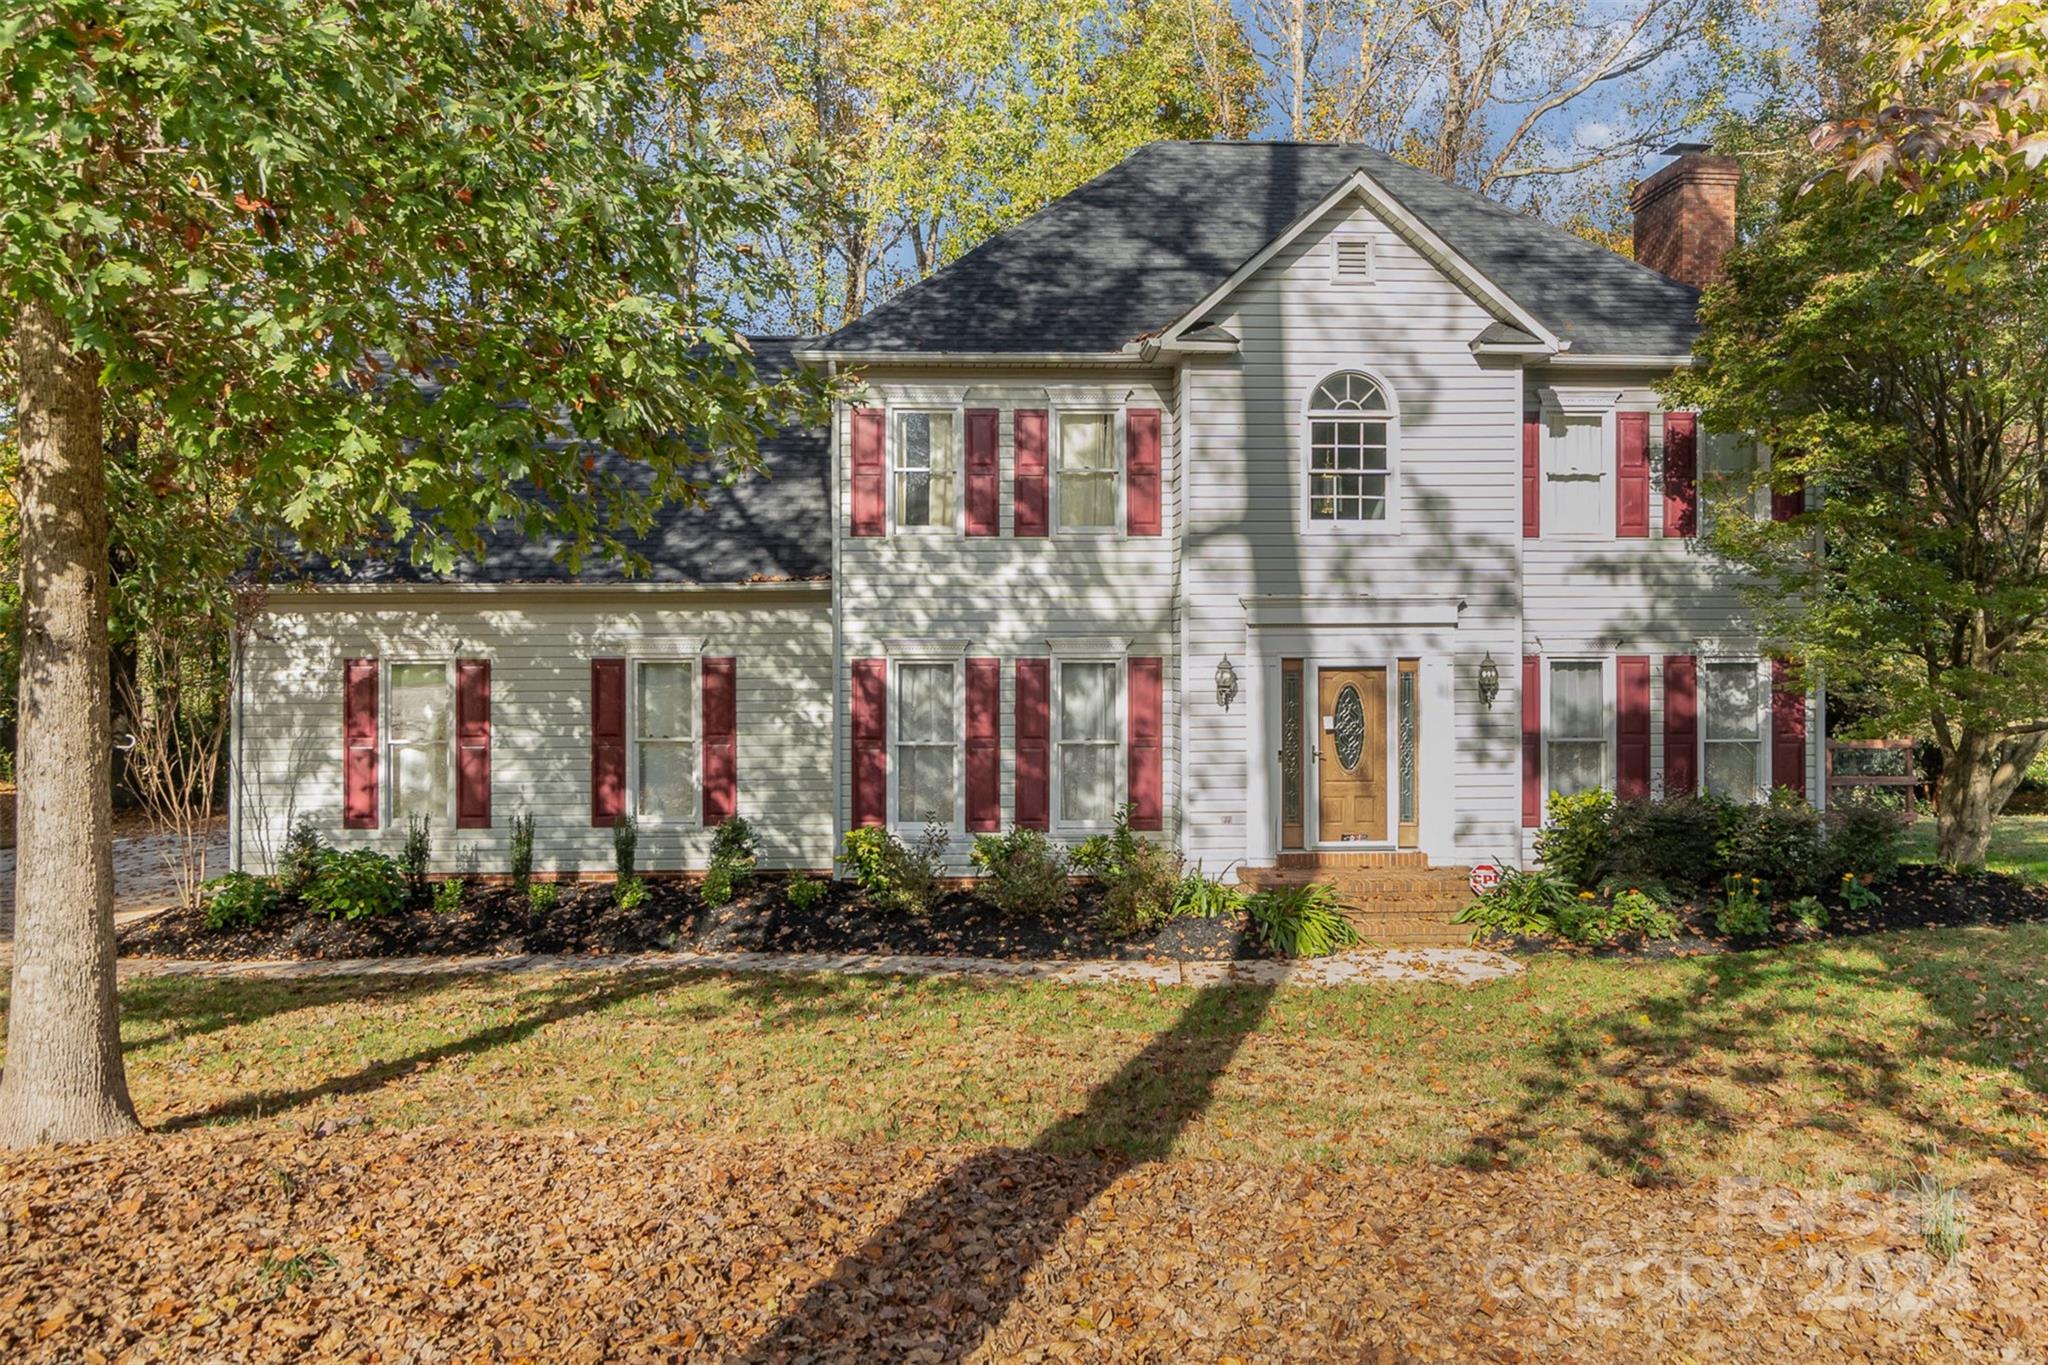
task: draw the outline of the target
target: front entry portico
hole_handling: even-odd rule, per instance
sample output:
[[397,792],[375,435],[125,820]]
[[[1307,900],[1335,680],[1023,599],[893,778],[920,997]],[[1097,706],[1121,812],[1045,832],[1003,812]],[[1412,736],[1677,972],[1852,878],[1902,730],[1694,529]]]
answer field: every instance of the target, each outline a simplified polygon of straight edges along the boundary
[[1270,866],[1282,852],[1414,850],[1435,863],[1454,862],[1455,716],[1453,681],[1460,604],[1456,599],[1296,598],[1245,598],[1247,754],[1245,866]]

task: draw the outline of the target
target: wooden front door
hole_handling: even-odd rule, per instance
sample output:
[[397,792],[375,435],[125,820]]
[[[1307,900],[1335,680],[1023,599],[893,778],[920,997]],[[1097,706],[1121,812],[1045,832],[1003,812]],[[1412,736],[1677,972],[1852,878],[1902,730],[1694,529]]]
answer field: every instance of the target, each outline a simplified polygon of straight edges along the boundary
[[1388,830],[1387,757],[1387,670],[1383,668],[1327,669],[1319,671],[1317,782],[1320,842],[1331,843],[1351,841],[1384,842]]

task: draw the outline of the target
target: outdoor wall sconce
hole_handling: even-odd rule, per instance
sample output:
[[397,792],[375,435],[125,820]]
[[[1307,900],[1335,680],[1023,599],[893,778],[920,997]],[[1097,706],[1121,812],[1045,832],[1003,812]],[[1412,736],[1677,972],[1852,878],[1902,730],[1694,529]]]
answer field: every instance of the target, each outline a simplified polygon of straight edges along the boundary
[[1477,679],[1479,694],[1483,708],[1490,710],[1500,691],[1500,679],[1498,666],[1489,651],[1478,667]]
[[1216,695],[1219,706],[1227,711],[1238,694],[1239,688],[1237,673],[1227,654],[1221,659],[1215,671]]

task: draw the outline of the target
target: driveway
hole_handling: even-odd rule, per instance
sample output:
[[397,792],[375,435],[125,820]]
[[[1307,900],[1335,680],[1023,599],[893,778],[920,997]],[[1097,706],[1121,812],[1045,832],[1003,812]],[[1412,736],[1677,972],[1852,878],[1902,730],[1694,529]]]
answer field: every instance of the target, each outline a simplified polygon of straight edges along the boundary
[[[113,847],[116,923],[125,924],[171,906],[178,899],[177,883],[170,866],[179,846],[176,836],[141,823],[121,823]],[[0,850],[0,957],[11,961],[14,921],[16,850]],[[216,819],[211,827],[207,850],[206,877],[219,876],[228,869],[228,843],[225,819]]]

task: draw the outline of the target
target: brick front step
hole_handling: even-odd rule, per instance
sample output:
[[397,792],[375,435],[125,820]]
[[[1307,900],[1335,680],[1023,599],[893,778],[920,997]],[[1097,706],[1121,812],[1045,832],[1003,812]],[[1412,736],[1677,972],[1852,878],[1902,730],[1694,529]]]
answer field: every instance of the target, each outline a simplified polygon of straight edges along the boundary
[[1332,886],[1344,906],[1346,917],[1369,944],[1409,946],[1462,946],[1470,941],[1470,929],[1452,923],[1452,918],[1473,899],[1469,886],[1469,868],[1429,866],[1421,854],[1335,854],[1282,854],[1277,867],[1241,869],[1239,881],[1258,890],[1320,882]]

